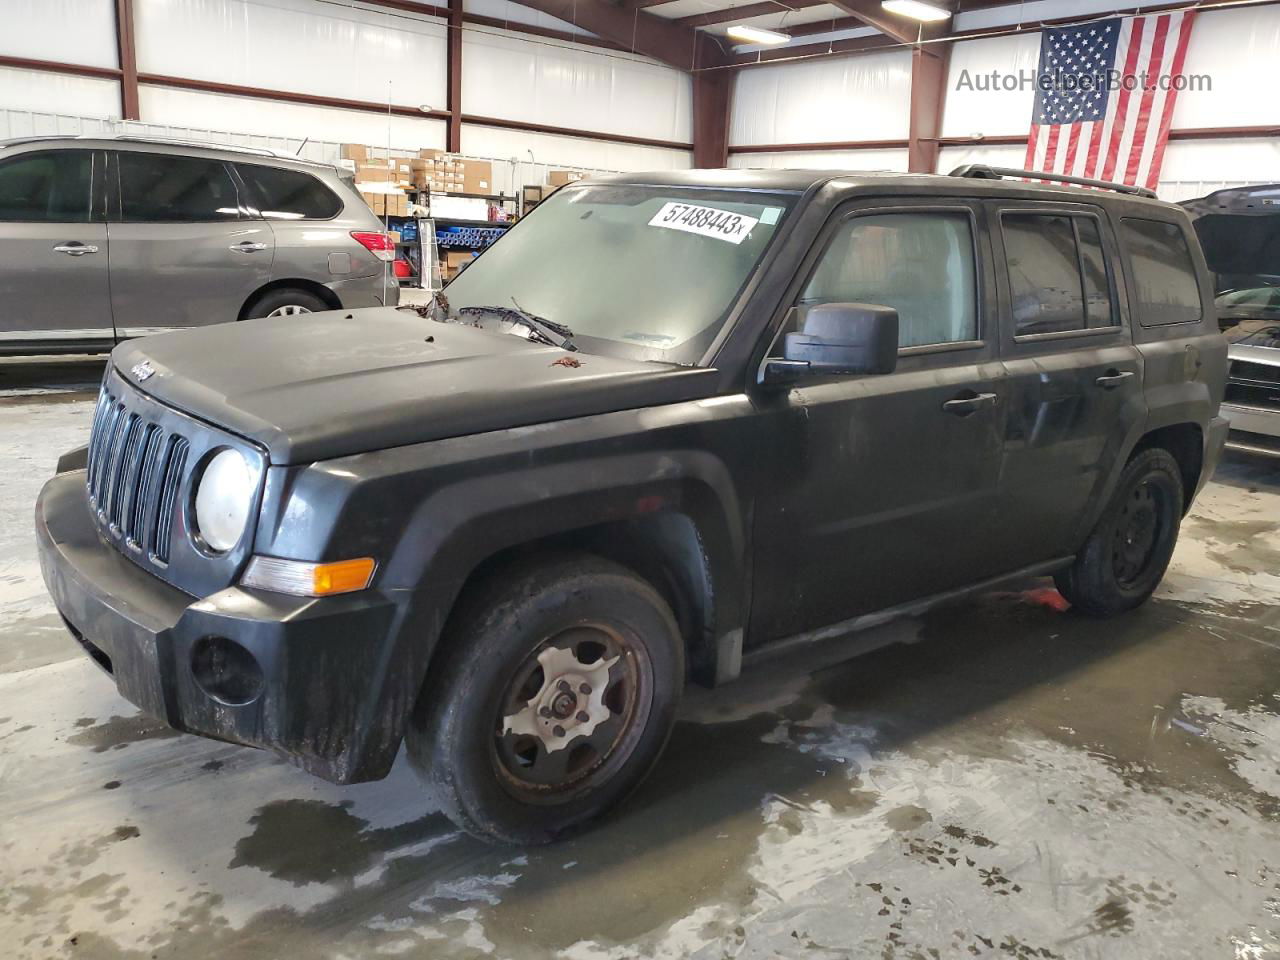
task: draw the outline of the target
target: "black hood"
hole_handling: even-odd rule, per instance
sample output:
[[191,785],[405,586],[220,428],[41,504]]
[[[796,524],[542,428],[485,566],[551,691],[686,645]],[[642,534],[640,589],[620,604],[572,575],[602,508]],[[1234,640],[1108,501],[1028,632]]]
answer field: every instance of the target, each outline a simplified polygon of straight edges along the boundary
[[1210,270],[1219,275],[1280,275],[1280,184],[1221,190],[1201,199],[1183,202],[1183,206],[1191,216]]
[[[304,463],[401,445],[708,396],[716,389],[715,371],[577,353],[533,343],[518,336],[423,319],[408,310],[373,308],[246,321],[133,340],[116,348],[111,359],[123,377],[158,400],[263,445],[275,464]],[[155,372],[142,380],[130,371],[145,360]]]

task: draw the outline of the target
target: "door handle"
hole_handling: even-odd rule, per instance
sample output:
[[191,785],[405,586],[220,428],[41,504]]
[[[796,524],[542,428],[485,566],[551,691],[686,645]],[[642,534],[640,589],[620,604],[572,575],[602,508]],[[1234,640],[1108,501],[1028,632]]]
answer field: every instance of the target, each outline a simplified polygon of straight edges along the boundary
[[86,254],[93,254],[99,251],[98,245],[86,244],[74,241],[52,247],[53,251],[76,257],[82,256]]
[[966,396],[962,395],[945,402],[941,408],[946,412],[958,416],[964,417],[976,412],[982,407],[994,405],[997,399],[997,393],[983,393]]
[[267,249],[267,244],[259,242],[245,241],[232,245],[228,248],[235,252],[246,253],[244,254],[259,252]]
[[1135,376],[1134,371],[1110,371],[1105,375],[1097,378],[1095,382],[1098,387],[1108,390],[1113,390]]

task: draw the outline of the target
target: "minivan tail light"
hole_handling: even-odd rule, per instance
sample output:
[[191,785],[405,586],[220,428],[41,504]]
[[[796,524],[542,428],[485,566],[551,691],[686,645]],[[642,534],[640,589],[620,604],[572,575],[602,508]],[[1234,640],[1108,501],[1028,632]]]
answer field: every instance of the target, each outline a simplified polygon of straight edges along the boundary
[[395,256],[395,245],[388,233],[378,232],[367,232],[353,231],[350,235],[376,258],[385,262],[391,262]]

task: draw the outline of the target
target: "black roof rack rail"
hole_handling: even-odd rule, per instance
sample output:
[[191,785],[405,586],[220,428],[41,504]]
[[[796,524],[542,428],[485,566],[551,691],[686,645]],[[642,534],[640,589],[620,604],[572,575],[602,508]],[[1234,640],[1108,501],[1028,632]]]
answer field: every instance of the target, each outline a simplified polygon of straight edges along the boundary
[[963,178],[995,180],[1010,178],[1051,181],[1110,190],[1117,192],[1150,199],[1157,199],[1156,193],[1148,188],[1101,180],[1054,173],[991,166],[980,164],[970,164],[956,168],[948,176]]

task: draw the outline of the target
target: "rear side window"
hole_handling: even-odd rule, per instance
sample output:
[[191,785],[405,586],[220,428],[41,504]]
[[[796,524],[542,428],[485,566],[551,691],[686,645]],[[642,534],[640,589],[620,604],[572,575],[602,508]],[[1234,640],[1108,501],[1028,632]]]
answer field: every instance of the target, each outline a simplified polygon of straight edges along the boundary
[[81,223],[90,220],[93,154],[86,150],[60,150],[21,155],[0,164],[0,221],[18,222]]
[[899,311],[901,348],[978,340],[976,278],[973,235],[969,214],[934,211],[856,216],[843,225],[831,241],[801,297],[800,304],[848,302],[889,306]]
[[144,153],[120,152],[118,162],[122,213],[124,222],[211,222],[241,219],[238,194],[226,165],[218,160]]
[[302,172],[253,164],[237,164],[236,168],[249,190],[255,204],[264,218],[281,220],[330,219],[340,212],[342,205],[337,196],[314,177]]
[[1143,219],[1127,218],[1122,220],[1122,233],[1132,266],[1137,294],[1137,312],[1142,326],[1153,326],[1200,321],[1203,310],[1194,262],[1184,232],[1177,224]]
[[1097,220],[1091,217],[1060,214],[1037,214],[1010,213],[1002,215],[1002,220],[1016,337],[1114,327],[1115,321],[1109,272]]

